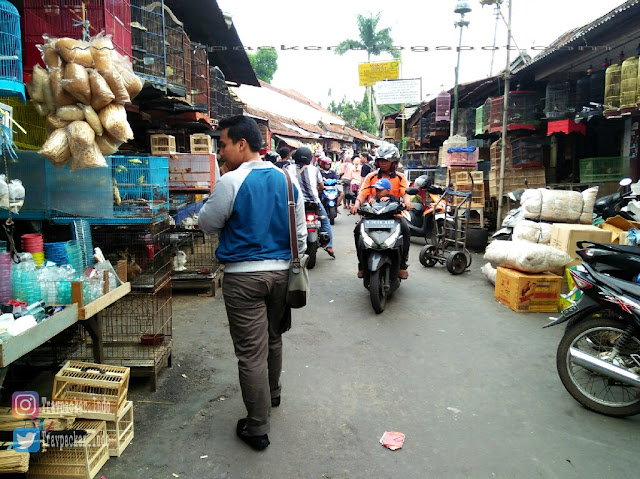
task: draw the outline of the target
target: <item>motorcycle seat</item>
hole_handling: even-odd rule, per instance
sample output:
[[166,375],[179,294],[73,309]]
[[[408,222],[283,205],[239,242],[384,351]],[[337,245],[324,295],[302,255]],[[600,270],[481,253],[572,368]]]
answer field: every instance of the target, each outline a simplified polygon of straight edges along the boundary
[[640,284],[633,282],[626,281],[610,276],[601,274],[594,270],[594,276],[600,281],[604,283],[612,286],[616,289],[636,298],[640,298]]
[[417,215],[419,215],[423,214],[425,210],[425,206],[421,203],[412,203],[414,207],[414,210]]

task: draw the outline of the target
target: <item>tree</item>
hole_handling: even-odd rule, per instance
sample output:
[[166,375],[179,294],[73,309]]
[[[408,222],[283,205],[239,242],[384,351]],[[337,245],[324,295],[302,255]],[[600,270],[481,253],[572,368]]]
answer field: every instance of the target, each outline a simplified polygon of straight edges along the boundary
[[250,62],[256,74],[257,78],[270,84],[278,67],[277,62],[278,55],[276,50],[272,48],[266,48],[264,49],[260,49],[254,54],[247,54]]
[[347,101],[345,97],[337,104],[332,100],[328,107],[328,110],[344,119],[346,123],[358,129],[367,131],[373,134],[377,134],[376,120],[369,116],[368,110],[369,108],[366,93],[362,102],[355,102]]

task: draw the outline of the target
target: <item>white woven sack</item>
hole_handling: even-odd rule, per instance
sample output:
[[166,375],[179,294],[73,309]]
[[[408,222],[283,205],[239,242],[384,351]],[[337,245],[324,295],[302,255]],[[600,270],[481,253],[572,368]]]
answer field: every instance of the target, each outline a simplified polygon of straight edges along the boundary
[[532,221],[528,220],[519,220],[514,228],[512,237],[514,241],[519,240],[526,241],[534,243],[547,245],[550,244],[551,236],[552,224]]
[[547,271],[562,267],[569,263],[572,259],[568,254],[553,247],[546,245],[532,243],[525,241],[493,241],[487,248],[483,259],[495,264],[525,272],[536,273]]

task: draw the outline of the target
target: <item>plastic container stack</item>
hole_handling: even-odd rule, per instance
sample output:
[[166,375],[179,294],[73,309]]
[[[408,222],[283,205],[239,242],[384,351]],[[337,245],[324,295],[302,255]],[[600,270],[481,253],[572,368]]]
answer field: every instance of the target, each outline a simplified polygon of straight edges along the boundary
[[55,243],[45,243],[44,245],[45,259],[60,265],[68,264],[67,252],[66,251],[65,242],[57,242]]
[[11,253],[1,252],[0,255],[0,302],[5,303],[11,299],[12,288],[11,275],[12,264]]
[[31,234],[26,234],[22,236],[22,251],[27,253],[31,253],[36,266],[39,267],[43,263],[45,259],[44,246],[43,238],[41,234],[37,233]]
[[83,261],[83,253],[82,248],[79,242],[75,240],[65,242],[65,246],[68,263],[78,272],[81,272],[85,269]]
[[40,284],[37,279],[36,266],[33,257],[30,253],[23,253],[19,255],[20,262],[12,266],[12,280],[13,288],[12,299],[26,302],[29,304],[41,300],[41,293]]

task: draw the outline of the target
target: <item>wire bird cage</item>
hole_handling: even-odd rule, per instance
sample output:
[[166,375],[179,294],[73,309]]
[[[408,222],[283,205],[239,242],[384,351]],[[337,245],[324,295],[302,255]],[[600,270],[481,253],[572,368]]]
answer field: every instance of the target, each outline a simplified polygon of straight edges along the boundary
[[190,65],[190,43],[184,43],[188,38],[185,34],[183,24],[176,18],[171,10],[165,4],[164,8],[166,49],[166,75],[168,84],[175,86],[181,86],[186,88],[186,57],[188,56]]
[[[535,107],[537,93],[532,91],[509,91],[508,102],[507,130],[514,130],[523,129],[530,130],[535,130]],[[491,100],[489,116],[489,132],[498,132],[502,131],[504,101],[504,97],[502,96]]]
[[457,124],[456,127],[457,134],[471,138],[475,137],[475,127],[476,109],[472,108],[464,108],[458,110]]
[[491,124],[490,117],[491,119],[491,107],[493,98],[487,98],[483,106],[482,111],[482,126],[483,132],[489,132]]
[[621,70],[620,104],[620,108],[635,108],[637,105],[638,61],[638,57],[634,56],[627,59],[622,63]]
[[173,252],[175,256],[172,274],[172,281],[191,281],[212,280],[219,266],[219,262],[215,256],[215,252],[218,245],[218,236],[215,234],[206,234],[198,230],[178,228],[171,229],[171,243]]
[[191,42],[191,85],[192,105],[197,108],[209,112],[210,106],[210,101],[209,68],[206,47],[200,44]]
[[438,121],[438,117],[435,111],[428,115],[428,120],[430,132],[429,131],[430,136],[448,136],[450,129],[448,121]]
[[554,83],[549,83],[546,88],[545,109],[545,115],[548,120],[558,120],[572,117],[575,112],[575,106],[571,103],[575,96],[571,83],[567,81],[568,82]]
[[168,279],[171,273],[171,250],[169,232],[169,220],[147,225],[138,224],[120,225],[92,225],[91,231],[93,246],[100,247],[106,258],[115,264],[120,260],[127,260],[127,276],[133,290],[147,292],[155,290]]
[[451,95],[444,91],[437,95],[436,100],[436,108],[435,112],[436,116],[436,121],[450,121],[451,111]]
[[621,64],[615,64],[608,67],[605,74],[604,103],[605,111],[617,111],[620,107],[621,72]]
[[[35,64],[43,64],[41,54],[36,46],[43,43],[42,35],[46,33],[58,37],[66,36],[79,39],[83,36],[82,26],[78,25],[83,19],[83,0],[24,0],[24,31],[25,35],[24,62],[25,72],[31,72]],[[132,56],[132,8],[129,0],[92,0],[85,3],[85,10],[86,18],[89,22],[89,35],[94,36],[102,31],[112,36],[112,41],[115,49],[125,56]]]
[[0,95],[5,96],[15,96],[19,98],[24,102],[26,101],[23,79],[22,64],[22,49],[20,25],[20,17],[17,9],[6,0],[0,0]]
[[[111,365],[129,367],[132,375],[152,376],[152,390],[156,389],[158,371],[167,363],[171,367],[172,341],[172,284],[169,278],[154,291],[149,293],[132,292],[101,312],[102,324],[103,359],[101,363]],[[89,334],[84,333],[84,339],[79,347],[69,358],[78,360],[93,360],[93,341]]]
[[131,13],[132,62],[134,71],[139,74],[146,75],[148,80],[160,84],[166,84],[166,52],[165,31],[164,12],[162,6],[163,2],[151,0],[132,0],[130,9]]
[[576,83],[575,100],[575,105],[576,111],[581,111],[585,107],[590,107],[591,97],[591,71],[584,76],[578,79]]
[[481,105],[481,106],[475,109],[475,135],[483,135],[484,133],[483,122],[483,115],[484,105]]
[[591,76],[590,87],[590,102],[596,103],[601,105],[604,104],[605,81],[606,79],[606,68],[601,68],[603,69],[593,72]]
[[23,133],[21,130],[17,129],[13,132],[13,140],[17,147],[24,150],[39,150],[47,139],[46,123],[46,119],[38,114],[30,99],[24,103],[16,97],[0,97],[0,102],[13,108],[13,119],[25,129],[27,133]]
[[210,68],[209,83],[210,81],[210,113],[212,118],[221,119],[231,115],[231,99],[228,87],[226,83],[224,75],[220,69],[216,66]]

